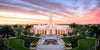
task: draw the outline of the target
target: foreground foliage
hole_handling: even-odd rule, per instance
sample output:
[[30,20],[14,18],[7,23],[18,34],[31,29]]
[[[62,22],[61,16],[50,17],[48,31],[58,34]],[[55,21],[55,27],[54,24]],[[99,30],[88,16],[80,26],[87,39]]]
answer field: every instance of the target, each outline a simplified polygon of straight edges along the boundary
[[40,38],[32,37],[23,36],[19,37],[19,39],[23,39],[25,41],[24,46],[28,48],[30,47],[30,43],[37,43]]
[[[28,49],[24,47],[23,48],[23,43],[24,41],[20,39],[10,39],[10,44],[9,42],[10,47],[11,47],[17,50],[31,50],[29,49]],[[5,42],[7,45],[7,40]]]
[[[6,45],[4,44],[4,40],[1,36],[0,38],[0,50],[7,50],[8,49]],[[9,48],[9,50],[14,50],[10,48]]]
[[15,36],[15,34],[13,33],[15,33],[11,27],[12,26],[6,25],[5,25],[1,27],[0,30],[0,34],[3,38],[7,38],[7,44],[8,50],[9,50],[9,36],[12,35],[10,36]]
[[78,40],[83,39],[85,39],[85,37],[79,36],[75,36],[77,37],[72,37],[62,38],[65,43],[71,43],[72,44],[71,47],[74,48],[78,46],[78,42],[77,44]]
[[95,39],[83,39],[79,41],[79,46],[76,48],[72,50],[91,50],[93,46],[94,48],[95,44]]

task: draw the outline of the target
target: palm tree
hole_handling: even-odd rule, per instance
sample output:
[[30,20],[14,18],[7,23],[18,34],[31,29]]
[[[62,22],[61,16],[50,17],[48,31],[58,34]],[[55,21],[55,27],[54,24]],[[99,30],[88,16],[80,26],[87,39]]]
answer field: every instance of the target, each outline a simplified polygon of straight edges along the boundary
[[20,27],[23,31],[23,26],[21,25],[19,25],[19,29]]
[[13,27],[15,30],[18,26],[19,25],[13,25]]
[[77,33],[81,32],[78,30],[80,29],[75,29],[77,30],[73,31],[76,36],[77,34]]
[[73,30],[73,32],[76,30],[78,30],[80,26],[77,24],[73,23],[69,25]]
[[21,34],[23,30],[23,26],[21,25],[17,26],[17,25],[12,26],[14,27],[14,31],[19,35]]
[[29,33],[30,35],[30,29],[32,26],[33,25],[28,25],[25,27],[25,31],[26,29],[28,34]]
[[96,45],[98,38],[100,35],[100,26],[96,26],[94,25],[90,27],[89,32],[91,34],[88,34],[92,37],[94,34],[96,36],[95,45],[95,50],[96,50]]
[[1,28],[0,27],[0,32],[3,38],[7,38],[8,50],[9,50],[9,35],[15,36],[15,34],[13,33],[15,33],[11,27],[11,26],[6,25],[4,26]]
[[22,29],[18,27],[18,28],[15,29],[15,31],[16,31],[18,35],[20,35],[22,31]]
[[63,36],[66,37],[68,35],[64,33]]
[[28,31],[24,29],[23,33],[25,34],[23,35],[28,35]]
[[88,29],[89,29],[89,25],[83,25]]
[[80,30],[82,33],[83,34],[85,34],[85,31],[87,31],[87,28],[85,27],[81,27]]
[[69,25],[71,28],[76,28],[77,26],[77,24],[73,23]]

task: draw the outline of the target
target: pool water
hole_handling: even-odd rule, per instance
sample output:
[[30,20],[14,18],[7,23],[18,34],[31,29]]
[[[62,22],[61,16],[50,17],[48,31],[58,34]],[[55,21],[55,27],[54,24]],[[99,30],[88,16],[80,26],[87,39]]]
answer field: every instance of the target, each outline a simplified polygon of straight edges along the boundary
[[48,39],[44,41],[43,45],[50,45],[48,44],[58,45],[57,40],[53,39]]

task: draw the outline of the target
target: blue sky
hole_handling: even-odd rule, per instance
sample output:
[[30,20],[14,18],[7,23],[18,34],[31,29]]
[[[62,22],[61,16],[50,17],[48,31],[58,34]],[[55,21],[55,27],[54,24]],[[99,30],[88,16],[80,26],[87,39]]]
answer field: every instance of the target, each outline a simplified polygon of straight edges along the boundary
[[[39,23],[43,22],[44,23],[48,23],[48,20],[50,16],[50,7],[52,7],[52,11],[53,15],[52,15],[55,21],[55,23],[59,23],[59,22],[63,24],[72,23],[74,22],[77,23],[81,24],[83,22],[84,25],[85,23],[84,21],[87,21],[84,19],[83,18],[89,17],[88,18],[87,20],[90,21],[86,23],[86,24],[90,23],[94,23],[95,24],[100,23],[100,22],[97,21],[100,19],[98,19],[100,16],[100,0],[0,0],[0,13],[2,17],[0,17],[2,20],[0,20],[3,21],[3,22],[0,23],[4,23],[3,24],[8,23],[6,22],[4,22],[6,20],[3,20],[4,18],[5,19],[4,17],[8,17],[10,18],[6,18],[7,20],[10,19],[9,20],[12,19],[10,22],[7,22],[9,23],[15,23],[13,24],[20,23],[19,21],[16,21],[20,19],[21,22],[24,22],[23,24],[31,23]],[[13,17],[15,17],[15,22],[13,22],[12,16]],[[27,21],[27,20],[31,18],[32,19],[33,19],[32,21],[34,22],[30,22],[31,20]],[[91,21],[95,21],[96,22],[91,22]],[[25,21],[26,21],[28,22],[26,23],[25,23]],[[25,16],[23,15],[24,13],[25,15]],[[82,19],[82,20],[80,20],[78,19]],[[8,16],[5,15],[10,15]],[[24,19],[21,18],[26,18]],[[82,21],[80,22],[77,21]],[[26,17],[27,16],[29,17]],[[91,17],[92,16],[94,17]],[[63,20],[64,19],[66,20]]]

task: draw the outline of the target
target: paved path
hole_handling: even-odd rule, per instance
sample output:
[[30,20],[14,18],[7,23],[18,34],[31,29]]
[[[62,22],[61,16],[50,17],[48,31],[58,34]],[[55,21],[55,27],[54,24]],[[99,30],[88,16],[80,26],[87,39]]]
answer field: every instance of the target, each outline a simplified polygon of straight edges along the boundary
[[[63,40],[59,38],[53,37],[47,37],[40,39],[37,46],[36,50],[65,50],[65,49],[64,46],[65,48]],[[47,45],[43,45],[43,44],[46,39],[56,39],[58,43],[58,45],[52,45],[54,44]]]

